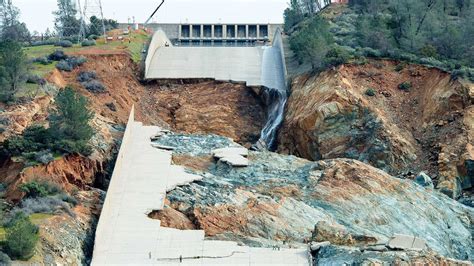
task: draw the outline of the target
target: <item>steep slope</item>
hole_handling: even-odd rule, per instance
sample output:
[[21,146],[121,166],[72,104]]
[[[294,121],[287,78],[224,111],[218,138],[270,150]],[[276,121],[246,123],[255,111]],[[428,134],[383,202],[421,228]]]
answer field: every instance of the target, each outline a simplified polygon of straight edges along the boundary
[[[359,251],[377,244],[386,243],[395,233],[413,235],[425,240],[430,250],[442,255],[463,260],[473,260],[472,239],[471,234],[474,211],[440,193],[422,187],[411,181],[397,179],[378,169],[354,160],[340,159],[311,162],[303,159],[266,152],[250,152],[249,157],[249,167],[235,168],[213,160],[210,153],[213,148],[226,146],[223,138],[212,136],[177,135],[164,136],[157,142],[163,144],[175,143],[174,158],[188,158],[180,161],[191,171],[203,176],[202,180],[176,188],[167,195],[167,209],[151,215],[164,221],[162,225],[186,230],[203,229],[209,239],[238,241],[245,245],[269,247],[274,246],[301,246],[312,240],[318,242],[329,241],[335,247],[348,248]],[[436,257],[432,254],[425,256],[426,261]],[[362,255],[352,255],[353,259],[362,258]],[[384,256],[388,255],[383,250],[377,255]]]
[[[279,151],[313,160],[336,158],[351,158],[363,161],[394,174],[425,171],[438,181],[440,187],[453,197],[458,197],[461,190],[472,187],[474,175],[469,166],[474,160],[472,132],[473,97],[474,85],[457,80],[452,80],[449,75],[438,70],[414,65],[406,65],[401,71],[396,71],[398,63],[390,61],[373,61],[365,65],[344,65],[335,70],[326,71],[317,76],[308,74],[296,77],[292,84],[292,93],[288,103],[286,117],[279,136]],[[410,84],[410,88],[406,90],[399,89],[401,83]],[[375,92],[374,96],[367,95],[368,88]]]

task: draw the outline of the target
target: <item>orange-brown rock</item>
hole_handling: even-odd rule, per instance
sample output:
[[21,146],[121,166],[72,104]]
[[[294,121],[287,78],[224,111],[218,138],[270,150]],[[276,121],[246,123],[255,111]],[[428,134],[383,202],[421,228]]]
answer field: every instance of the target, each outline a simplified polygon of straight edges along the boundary
[[[174,130],[189,133],[217,134],[229,137],[236,141],[249,146],[258,140],[265,118],[263,103],[253,90],[242,84],[212,81],[202,81],[192,82],[174,81],[165,83],[144,85],[139,82],[137,74],[137,68],[127,54],[108,54],[106,55],[86,55],[88,61],[81,67],[71,72],[60,72],[61,79],[55,71],[50,78],[51,81],[57,81],[57,85],[71,84],[79,91],[90,99],[93,109],[100,115],[120,124],[126,123],[132,105],[136,106],[136,119],[145,123],[169,127]],[[96,71],[98,78],[108,89],[105,93],[95,94],[88,91],[76,80],[77,76],[82,71]]]
[[192,222],[187,216],[171,208],[165,208],[162,210],[153,212],[148,215],[152,219],[156,219],[160,220],[160,226],[184,230],[192,230],[196,229],[195,225]]
[[71,191],[75,189],[83,190],[93,185],[96,180],[96,176],[104,172],[104,162],[97,161],[89,158],[77,155],[70,155],[58,159],[47,164],[24,168],[23,164],[19,163],[5,162],[5,166],[0,174],[0,182],[8,185],[8,190],[5,197],[12,201],[18,201],[23,197],[23,193],[18,189],[21,184],[33,181],[41,181],[53,183],[67,191]]
[[[471,188],[473,176],[469,173],[463,183],[457,179],[469,172],[464,165],[470,161],[473,129],[473,84],[463,81],[451,79],[450,75],[438,70],[410,64],[398,73],[395,69],[397,62],[387,61],[372,61],[366,65],[344,65],[335,70],[325,71],[318,76],[306,75],[297,77],[293,80],[292,93],[288,101],[287,112],[279,137],[279,151],[313,160],[344,157],[358,159],[395,174],[405,171],[426,171],[444,186],[451,186],[447,194],[456,197],[461,188]],[[404,82],[409,82],[412,86],[407,92],[397,87]],[[370,88],[376,91],[376,96],[368,96],[365,91]]]
[[47,96],[36,98],[36,99],[25,104],[17,104],[10,106],[8,106],[4,112],[0,112],[0,143],[9,137],[13,135],[17,135],[22,133],[27,127],[35,123],[42,123],[46,118],[48,114],[48,109],[51,102],[51,97]]

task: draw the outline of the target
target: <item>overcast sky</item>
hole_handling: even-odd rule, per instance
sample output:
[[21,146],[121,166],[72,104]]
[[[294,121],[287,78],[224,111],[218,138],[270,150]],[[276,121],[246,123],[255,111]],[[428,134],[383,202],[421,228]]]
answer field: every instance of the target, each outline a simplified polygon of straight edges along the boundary
[[[181,22],[214,23],[222,22],[235,23],[279,23],[283,22],[283,11],[287,6],[287,0],[166,0],[165,3],[155,16],[154,20],[158,22],[164,22],[177,23]],[[144,22],[151,14],[162,0],[102,0],[102,4],[105,18],[112,18],[122,22],[127,22],[129,18],[135,17],[137,22]],[[21,11],[21,21],[25,22],[31,31],[35,31],[44,32],[47,27],[53,29],[53,17],[52,13],[56,8],[56,0],[13,0],[13,2]]]

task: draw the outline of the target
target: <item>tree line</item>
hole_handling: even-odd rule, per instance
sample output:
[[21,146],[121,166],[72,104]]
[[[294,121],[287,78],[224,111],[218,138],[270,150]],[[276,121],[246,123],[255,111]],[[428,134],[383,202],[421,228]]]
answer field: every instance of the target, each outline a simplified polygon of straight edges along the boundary
[[[74,0],[57,0],[57,10],[53,12],[54,16],[54,25],[55,31],[52,31],[48,28],[42,35],[43,39],[47,39],[56,37],[58,38],[74,40],[78,39],[80,33],[83,37],[96,36],[100,36],[104,34],[103,29],[103,25],[106,31],[114,29],[118,27],[118,22],[111,19],[101,19],[95,16],[90,17],[89,21],[83,26],[83,32],[81,32],[81,22],[77,8]],[[26,24],[20,21],[20,12],[18,8],[14,6],[11,0],[0,0],[0,40],[12,40],[23,43],[33,43],[33,37],[38,37],[39,33],[31,34],[26,25]]]
[[474,0],[399,0],[395,1],[383,0],[349,0],[349,8],[344,10],[335,18],[323,18],[321,14],[304,14],[304,1],[291,0],[289,8],[285,10],[285,30],[290,36],[290,46],[301,63],[310,62],[314,68],[323,67],[330,65],[323,62],[329,52],[330,57],[335,55],[340,59],[363,56],[376,57],[385,57],[415,62],[438,67],[445,70],[474,78],[474,22]]
[[383,52],[392,49],[398,49],[411,52],[420,56],[441,59],[454,59],[465,65],[474,67],[474,5],[472,0],[400,0],[396,1],[378,0],[350,0],[349,5],[360,14],[357,22],[359,45],[373,48]]

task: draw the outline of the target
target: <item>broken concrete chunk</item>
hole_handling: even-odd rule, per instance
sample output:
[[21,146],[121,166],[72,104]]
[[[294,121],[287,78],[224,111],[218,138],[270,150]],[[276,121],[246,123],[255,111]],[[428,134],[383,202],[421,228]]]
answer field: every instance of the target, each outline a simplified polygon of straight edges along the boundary
[[214,157],[221,159],[221,158],[233,156],[240,156],[247,157],[248,155],[248,149],[247,149],[243,147],[228,147],[230,148],[225,148],[213,150],[212,152]]
[[411,250],[417,250],[421,251],[426,249],[426,242],[422,239],[413,236],[398,234],[394,234],[394,235],[388,243],[387,246],[388,247],[392,249]]
[[155,141],[166,135],[172,134],[173,133],[169,130],[163,130],[165,129],[158,131],[155,135],[151,136],[150,139],[151,141]]
[[372,245],[374,246],[369,246],[361,248],[361,251],[369,251],[384,252],[388,251],[388,248],[384,245]]
[[226,163],[234,167],[244,167],[248,166],[249,162],[250,161],[246,158],[248,155],[248,149],[247,149],[243,147],[229,147],[227,148],[217,149],[212,151],[213,156],[221,161],[221,162]]
[[417,250],[425,250],[427,248],[425,240],[418,238],[415,237],[414,240],[412,247],[412,249]]
[[229,156],[221,158],[220,161],[224,163],[226,163],[234,167],[245,167],[249,165],[249,160],[246,158],[242,156],[238,155],[232,155],[234,156]]
[[176,149],[175,147],[167,146],[154,143],[153,142],[152,147],[163,150],[172,151]]
[[326,246],[330,246],[328,245],[332,244],[328,241],[324,241],[326,242],[311,242],[310,246],[310,250],[313,251],[317,251],[321,248]]

